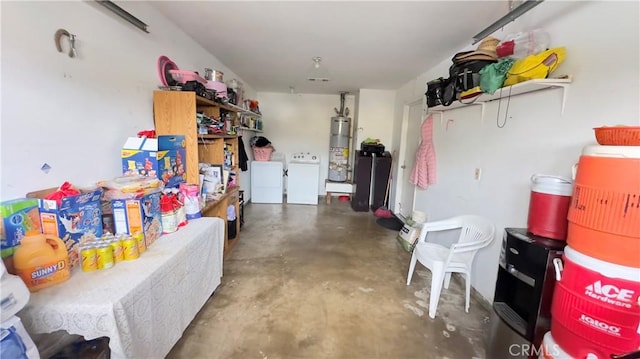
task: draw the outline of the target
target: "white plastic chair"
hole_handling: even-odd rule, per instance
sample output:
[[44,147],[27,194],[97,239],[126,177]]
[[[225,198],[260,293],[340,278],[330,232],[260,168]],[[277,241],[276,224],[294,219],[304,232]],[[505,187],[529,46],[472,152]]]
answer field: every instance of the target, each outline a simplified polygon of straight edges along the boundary
[[[465,275],[466,292],[465,305],[465,312],[469,311],[472,263],[478,250],[488,245],[493,239],[495,232],[495,225],[481,216],[465,215],[434,222],[427,222],[423,226],[412,255],[407,278],[407,286],[411,281],[417,260],[432,272],[431,291],[429,305],[429,317],[434,319],[443,283],[448,290],[452,273],[461,273]],[[427,234],[434,231],[460,229],[460,235],[457,242],[449,248],[435,243],[426,242]]]

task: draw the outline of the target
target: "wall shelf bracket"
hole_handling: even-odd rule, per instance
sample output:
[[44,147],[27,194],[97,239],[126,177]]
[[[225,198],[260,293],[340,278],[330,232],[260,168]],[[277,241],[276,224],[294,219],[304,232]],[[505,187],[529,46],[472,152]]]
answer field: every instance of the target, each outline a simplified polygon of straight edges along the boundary
[[569,89],[569,85],[567,84],[560,84],[556,86],[559,87],[561,87],[563,92],[562,96],[561,113],[561,117],[564,113],[565,108],[566,104],[566,101]]

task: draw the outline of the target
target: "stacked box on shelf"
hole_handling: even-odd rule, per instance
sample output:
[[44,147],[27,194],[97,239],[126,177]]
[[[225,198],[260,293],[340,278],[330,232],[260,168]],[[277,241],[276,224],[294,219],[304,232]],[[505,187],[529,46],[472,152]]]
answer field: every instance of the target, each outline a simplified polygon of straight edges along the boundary
[[121,150],[122,163],[122,170],[124,175],[139,175],[156,177],[162,180],[166,187],[178,187],[180,183],[185,182],[186,171],[187,171],[185,135],[162,135],[157,138],[144,138],[132,137],[128,138]]

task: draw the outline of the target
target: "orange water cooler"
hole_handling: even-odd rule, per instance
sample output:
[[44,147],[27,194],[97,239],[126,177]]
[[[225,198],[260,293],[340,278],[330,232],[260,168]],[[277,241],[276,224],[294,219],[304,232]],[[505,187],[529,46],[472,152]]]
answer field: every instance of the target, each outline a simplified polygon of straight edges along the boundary
[[[545,340],[555,352],[574,358],[602,359],[615,357],[640,358],[640,146],[603,146],[593,145],[584,148],[577,167],[573,193],[568,213],[567,245],[564,255],[564,262],[555,260],[558,283],[553,297],[551,331]],[[545,358],[558,358],[547,352]]]
[[620,265],[640,268],[640,146],[599,146],[595,145],[585,147],[579,161],[576,176],[573,196],[568,215],[568,245],[587,256]]

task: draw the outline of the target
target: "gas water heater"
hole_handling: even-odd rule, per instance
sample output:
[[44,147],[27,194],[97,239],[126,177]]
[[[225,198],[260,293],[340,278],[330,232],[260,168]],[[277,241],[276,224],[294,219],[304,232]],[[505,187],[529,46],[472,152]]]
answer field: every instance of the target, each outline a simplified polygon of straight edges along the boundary
[[351,123],[351,118],[347,117],[349,114],[349,109],[345,107],[345,97],[348,92],[340,92],[340,110],[334,108],[337,116],[331,117],[329,159],[328,181],[343,182],[347,181],[349,166],[349,151]]

